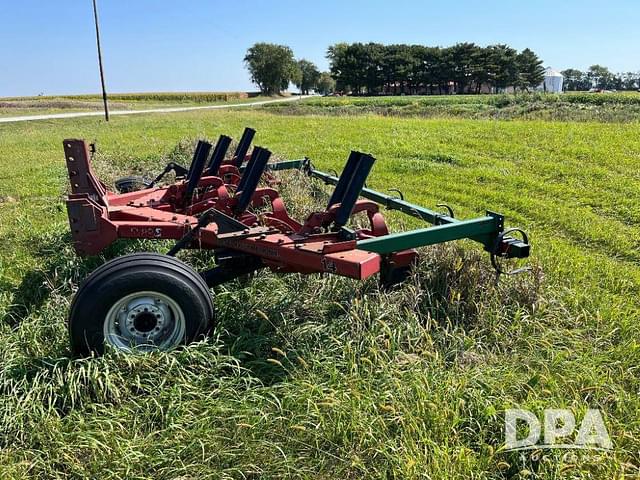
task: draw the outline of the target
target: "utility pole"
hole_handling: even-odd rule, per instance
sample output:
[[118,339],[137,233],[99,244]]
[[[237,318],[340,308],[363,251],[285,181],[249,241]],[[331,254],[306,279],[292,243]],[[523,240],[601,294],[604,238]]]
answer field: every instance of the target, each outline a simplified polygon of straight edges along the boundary
[[99,66],[101,82],[105,116],[105,119],[108,123],[109,119],[109,115],[107,95],[106,91],[104,75],[102,59],[99,26],[97,6],[97,1],[93,0],[94,21],[95,23],[96,37],[98,57]]

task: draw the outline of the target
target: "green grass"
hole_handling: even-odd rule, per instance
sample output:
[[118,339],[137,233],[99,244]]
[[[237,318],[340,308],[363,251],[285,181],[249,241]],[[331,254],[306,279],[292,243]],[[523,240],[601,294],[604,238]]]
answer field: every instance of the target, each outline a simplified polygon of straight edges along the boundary
[[392,116],[414,116],[434,118],[444,118],[496,119],[509,120],[516,119],[570,121],[637,122],[640,118],[640,94],[633,92],[598,94],[586,93],[546,94],[537,93],[531,94],[461,95],[398,96],[376,97],[332,97],[312,98],[296,104],[278,105],[270,105],[262,107],[273,113],[306,115],[310,114],[333,115],[358,115],[370,113]]
[[[0,360],[0,478],[215,478],[234,477],[381,478],[609,478],[640,474],[639,366],[640,222],[640,126],[636,124],[371,117],[285,116],[253,111],[203,112],[114,118],[108,125],[94,118],[0,126]],[[246,124],[258,129],[257,143],[288,159],[309,155],[321,169],[340,169],[351,148],[372,153],[379,159],[367,184],[374,189],[400,187],[408,200],[427,206],[448,202],[461,218],[481,215],[487,208],[506,214],[509,224],[524,227],[533,241],[532,273],[495,282],[486,255],[467,242],[424,250],[417,274],[398,291],[382,292],[373,281],[360,283],[342,278],[261,273],[251,281],[228,284],[214,292],[219,324],[211,339],[177,352],[136,357],[115,355],[86,360],[69,359],[65,314],[78,283],[105,258],[78,259],[70,247],[63,197],[66,185],[62,138],[75,136],[98,141],[97,169],[106,180],[131,171],[157,171],[179,142],[226,133],[237,138]],[[523,407],[540,414],[544,408],[572,408],[579,420],[587,407],[601,409],[615,449],[599,458],[587,453],[575,461],[563,460],[561,451],[522,463],[515,454],[501,452],[504,408]],[[311,187],[295,175],[282,185],[288,198],[299,201]],[[165,248],[149,244],[117,244],[105,257],[143,248]],[[394,230],[415,227],[420,224],[389,214]],[[295,207],[298,214],[324,202],[320,197]],[[184,256],[200,266],[207,257],[191,254]]]
[[[273,97],[258,96],[241,92],[152,92],[150,93],[139,93],[109,94],[109,105],[111,110],[139,110],[157,108],[195,106],[234,103],[242,103],[259,100],[267,100]],[[101,111],[103,107],[102,95],[88,94],[86,95],[72,95],[29,97],[12,97],[0,98],[0,117],[57,113],[84,111]]]

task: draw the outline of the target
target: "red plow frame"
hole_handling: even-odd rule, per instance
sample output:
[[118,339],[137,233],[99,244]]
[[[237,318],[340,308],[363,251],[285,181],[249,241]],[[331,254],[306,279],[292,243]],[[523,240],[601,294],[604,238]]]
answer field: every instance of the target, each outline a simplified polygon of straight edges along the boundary
[[[197,186],[198,192],[187,198],[189,191],[189,180],[185,179],[166,187],[156,187],[120,194],[109,191],[97,178],[91,169],[89,145],[81,140],[65,140],[64,145],[72,189],[67,201],[67,205],[75,248],[80,255],[95,255],[119,238],[144,239],[167,239],[182,240],[181,248],[226,249],[242,254],[260,257],[264,265],[277,272],[298,272],[302,273],[327,272],[358,279],[364,279],[380,271],[382,259],[379,254],[357,249],[357,240],[387,235],[388,230],[377,203],[369,200],[359,200],[354,203],[350,215],[365,211],[371,223],[370,229],[354,231],[327,231],[326,227],[332,224],[341,212],[339,204],[334,204],[325,211],[311,214],[305,223],[300,223],[289,216],[283,201],[276,190],[270,187],[255,188],[251,195],[242,194],[248,190],[237,190],[243,178],[252,179],[251,166],[260,167],[259,162],[266,166],[267,151],[256,146],[243,175],[232,165],[222,165],[218,176],[200,176]],[[411,264],[416,254],[413,249],[391,254],[387,261],[397,267],[405,267]],[[259,216],[247,211],[247,207],[258,208],[270,207],[270,212]],[[250,199],[247,206],[245,197]]]

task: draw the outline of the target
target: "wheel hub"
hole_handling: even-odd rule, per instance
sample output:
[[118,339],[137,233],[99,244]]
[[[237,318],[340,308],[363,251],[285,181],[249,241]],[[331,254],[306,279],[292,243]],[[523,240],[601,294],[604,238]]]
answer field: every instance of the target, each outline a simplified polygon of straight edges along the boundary
[[157,321],[153,313],[145,313],[139,313],[135,318],[133,322],[135,330],[142,333],[147,333],[155,329]]
[[166,349],[175,346],[181,342],[185,331],[185,324],[183,312],[176,302],[167,296],[156,292],[141,292],[128,295],[115,303],[107,315],[105,322],[105,341],[121,349],[128,349],[132,346],[137,347],[143,347],[143,350],[154,348]]
[[166,316],[167,310],[165,305],[160,301],[155,300],[153,303],[140,303],[132,308],[131,305],[123,307],[123,311],[126,315],[125,326],[131,333],[141,336],[148,336],[160,331],[167,322]]

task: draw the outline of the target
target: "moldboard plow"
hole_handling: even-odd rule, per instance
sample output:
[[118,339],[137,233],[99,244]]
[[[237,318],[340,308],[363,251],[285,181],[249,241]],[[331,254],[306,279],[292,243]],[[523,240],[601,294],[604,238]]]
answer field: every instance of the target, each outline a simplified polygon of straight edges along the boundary
[[[117,193],[109,190],[92,172],[90,146],[83,140],[65,139],[64,146],[71,187],[67,208],[75,249],[81,255],[96,255],[119,238],[176,240],[174,246],[164,255],[156,253],[136,253],[111,260],[94,271],[82,284],[73,301],[69,318],[70,335],[73,348],[78,354],[103,353],[106,344],[124,350],[168,349],[202,337],[212,326],[214,314],[210,288],[263,268],[282,273],[328,273],[362,280],[379,273],[381,283],[387,286],[402,282],[417,257],[416,248],[461,239],[471,239],[483,245],[498,273],[514,273],[501,271],[500,259],[528,257],[530,249],[526,235],[519,229],[504,230],[504,216],[488,211],[486,216],[459,221],[448,206],[444,214],[409,203],[403,199],[366,188],[364,184],[376,160],[371,155],[352,151],[339,177],[316,170],[308,159],[268,163],[272,152],[259,146],[248,153],[255,131],[246,129],[233,156],[226,155],[232,139],[222,135],[215,146],[199,141],[189,168],[171,162],[153,181],[138,177],[126,177],[116,182]],[[299,168],[310,176],[335,186],[325,210],[312,213],[302,222],[290,217],[283,201],[275,187],[278,183],[272,171]],[[429,223],[429,227],[401,233],[390,233],[380,210],[380,205],[407,214]],[[174,257],[182,249],[204,249],[212,251],[215,267],[200,273]],[[351,228],[349,218],[358,213],[366,213],[368,228]],[[172,170],[176,176],[175,182],[161,186],[162,179]]]

